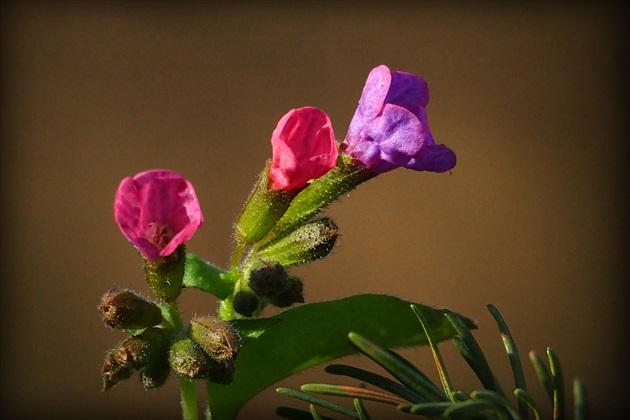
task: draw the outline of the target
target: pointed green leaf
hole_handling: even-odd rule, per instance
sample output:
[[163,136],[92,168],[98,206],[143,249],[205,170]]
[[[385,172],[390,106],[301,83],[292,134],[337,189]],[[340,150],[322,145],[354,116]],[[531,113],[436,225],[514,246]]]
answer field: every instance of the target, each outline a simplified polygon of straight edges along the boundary
[[[303,370],[337,358],[358,352],[347,339],[348,331],[355,331],[369,337],[387,347],[406,347],[427,344],[426,337],[409,307],[411,303],[392,296],[382,295],[360,295],[334,301],[307,304],[288,310],[269,319],[277,324],[264,327],[261,320],[236,320],[231,322],[240,332],[243,342],[241,350],[235,363],[236,371],[233,382],[229,386],[208,384],[208,399],[213,418],[224,420],[234,418],[242,406],[252,397],[272,384]],[[446,340],[456,333],[442,310],[418,305],[423,311],[433,335],[437,341]],[[471,327],[475,324],[469,320]]]
[[559,360],[554,350],[548,347],[547,352],[550,370],[552,376],[553,390],[554,388],[553,399],[553,416],[554,420],[563,420],[565,417],[565,409],[564,386],[562,371]]
[[586,390],[584,385],[581,380],[575,379],[573,384],[574,406],[574,416],[575,420],[588,420],[589,417],[588,412],[588,407],[587,403]]
[[279,393],[294,398],[307,402],[311,404],[310,410],[312,414],[314,409],[311,405],[316,405],[336,412],[356,419],[360,418],[357,413],[344,407],[304,392],[295,390],[288,388],[280,387],[275,390]]
[[367,411],[367,410],[365,406],[360,398],[355,398],[354,401],[354,406],[355,410],[359,415],[361,420],[371,420],[371,417]]
[[373,385],[391,393],[399,396],[413,403],[425,402],[426,400],[422,395],[407,387],[395,381],[378,374],[362,369],[347,365],[337,364],[333,364],[326,366],[325,371],[330,374],[347,376],[369,384]]
[[[500,331],[502,340],[512,369],[514,380],[515,388],[519,388],[526,389],[525,377],[523,372],[521,360],[513,337],[504,319],[497,308],[494,305],[490,304],[486,306],[494,318]],[[528,420],[528,411],[527,406],[523,401],[519,400],[519,411],[523,420]]]
[[350,332],[348,336],[353,345],[357,347],[361,352],[373,360],[390,373],[394,377],[403,384],[422,396],[423,400],[442,400],[446,399],[445,394],[419,370],[394,352],[383,347],[355,332]]

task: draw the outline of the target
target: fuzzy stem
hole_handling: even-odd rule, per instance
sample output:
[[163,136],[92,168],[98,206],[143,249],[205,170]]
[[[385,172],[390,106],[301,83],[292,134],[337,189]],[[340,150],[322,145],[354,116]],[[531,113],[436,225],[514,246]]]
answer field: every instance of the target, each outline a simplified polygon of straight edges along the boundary
[[[182,418],[185,420],[198,420],[198,415],[197,398],[195,384],[193,381],[179,374],[179,382],[180,394],[182,409]],[[175,329],[179,330],[183,330],[183,324],[176,302],[170,302],[168,305],[169,313],[171,316]]]

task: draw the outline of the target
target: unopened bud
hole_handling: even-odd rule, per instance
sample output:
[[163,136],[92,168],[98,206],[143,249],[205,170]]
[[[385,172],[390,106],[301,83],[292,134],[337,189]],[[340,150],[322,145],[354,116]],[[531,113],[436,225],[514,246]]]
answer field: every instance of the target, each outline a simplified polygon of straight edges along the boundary
[[230,323],[211,316],[193,318],[190,323],[190,335],[213,360],[218,361],[232,360],[236,358],[240,348],[240,337]]
[[212,361],[206,353],[188,336],[172,344],[169,354],[169,361],[172,368],[180,374],[190,379],[203,379],[209,376]]
[[283,288],[287,273],[283,266],[279,264],[270,265],[251,271],[249,279],[249,286],[256,295],[263,297],[271,297],[275,295]]
[[144,299],[134,292],[127,290],[112,289],[102,296],[98,309],[101,314],[103,322],[110,327],[121,329],[141,329],[157,325],[162,322],[162,314],[159,308],[154,304]]
[[177,247],[174,253],[166,257],[161,257],[154,261],[147,258],[144,259],[144,269],[147,281],[152,291],[157,297],[166,302],[174,302],[180,294],[182,289],[185,263],[185,246],[182,244]]
[[168,348],[165,348],[161,356],[147,364],[141,371],[141,381],[145,390],[155,389],[163,385],[166,381],[170,372],[170,365],[168,359]]
[[326,257],[333,248],[338,235],[338,229],[334,222],[328,218],[323,219],[311,222],[301,226],[286,236],[269,243],[258,251],[257,256],[262,260],[271,263],[278,263],[285,267],[302,264]]
[[233,300],[233,307],[236,312],[242,315],[247,317],[251,317],[259,307],[260,301],[258,297],[253,293],[241,290],[236,293]]
[[284,280],[282,289],[277,294],[270,298],[270,302],[277,307],[288,307],[295,303],[304,303],[303,286],[302,282],[298,277],[290,276]]
[[226,385],[232,383],[235,371],[234,363],[230,360],[224,360],[226,361],[216,363],[212,365],[209,376],[209,380],[214,383]]
[[102,368],[103,378],[103,391],[105,391],[122,381],[130,377],[134,371],[138,370],[157,358],[161,356],[165,348],[166,334],[163,329],[151,328],[144,331],[137,336],[130,337],[122,343],[115,349],[109,352],[106,357]]
[[208,379],[213,382],[223,384],[228,384],[232,382],[234,371],[234,367],[231,360],[226,360],[219,362],[214,360],[193,340],[189,337],[185,337],[172,345],[169,355],[169,361],[172,368],[180,374],[190,379]]

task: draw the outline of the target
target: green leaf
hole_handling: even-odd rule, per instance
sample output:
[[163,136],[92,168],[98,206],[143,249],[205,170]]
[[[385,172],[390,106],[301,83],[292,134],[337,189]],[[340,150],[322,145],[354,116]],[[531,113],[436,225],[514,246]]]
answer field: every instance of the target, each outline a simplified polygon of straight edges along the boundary
[[[223,420],[235,418],[242,406],[251,398],[269,386],[283,379],[306,369],[337,358],[358,352],[347,339],[348,331],[355,331],[373,339],[383,346],[393,348],[427,344],[426,336],[418,326],[414,313],[409,309],[411,303],[392,296],[382,295],[360,295],[334,301],[307,304],[286,311],[267,320],[235,320],[231,322],[238,329],[243,339],[242,348],[235,363],[236,371],[233,382],[229,386],[208,384],[208,398],[212,418]],[[422,306],[429,327],[435,339],[439,341],[448,339],[456,333],[444,314],[444,310]]]
[[194,254],[187,252],[186,256],[183,283],[183,287],[196,288],[214,295],[222,300],[228,297],[232,292],[234,285],[232,280],[226,275],[225,271],[214,265],[203,260]]

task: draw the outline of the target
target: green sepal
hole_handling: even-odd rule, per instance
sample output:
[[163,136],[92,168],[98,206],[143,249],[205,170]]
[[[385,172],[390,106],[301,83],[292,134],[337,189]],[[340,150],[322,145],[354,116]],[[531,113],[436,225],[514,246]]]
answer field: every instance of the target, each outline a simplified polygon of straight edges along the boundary
[[229,275],[222,269],[210,263],[203,260],[196,255],[188,252],[186,254],[185,267],[183,279],[183,287],[195,288],[212,294],[222,300],[228,297],[233,292],[235,279]]
[[309,185],[295,196],[286,211],[268,235],[261,242],[272,240],[276,235],[293,230],[311,218],[342,195],[354,189],[361,183],[375,176],[364,168],[353,164],[340,156],[335,167],[321,177],[312,181]]
[[268,160],[255,185],[241,213],[238,218],[235,227],[235,238],[238,243],[242,245],[246,245],[255,243],[261,239],[275,226],[277,221],[281,218],[287,209],[291,201],[291,197],[283,190],[270,190],[268,187],[271,160]]
[[338,234],[338,228],[331,219],[327,218],[322,219],[302,225],[287,235],[276,240],[266,245],[257,251],[256,258],[261,260],[266,264],[278,264],[287,267],[306,263],[326,257],[334,247]]
[[185,246],[182,244],[177,247],[174,253],[166,257],[161,257],[154,261],[146,258],[144,260],[144,270],[147,281],[152,292],[160,299],[166,302],[174,302],[181,293],[183,282],[185,263],[186,257]]

